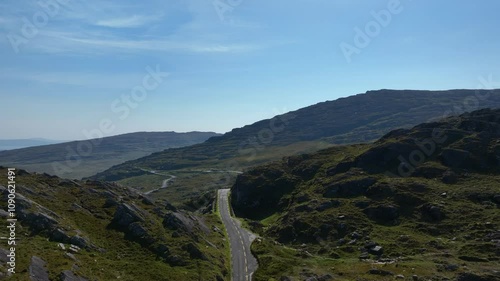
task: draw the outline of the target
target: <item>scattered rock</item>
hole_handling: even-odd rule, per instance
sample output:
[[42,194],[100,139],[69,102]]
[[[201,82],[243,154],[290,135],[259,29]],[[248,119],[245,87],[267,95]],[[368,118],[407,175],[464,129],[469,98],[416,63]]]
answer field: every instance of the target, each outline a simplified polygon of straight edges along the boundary
[[165,209],[166,209],[173,212],[177,212],[177,208],[171,204],[167,201],[165,201]]
[[376,183],[376,179],[371,177],[367,177],[367,178],[352,180],[338,183],[334,183],[326,187],[326,192],[322,195],[327,198],[342,197],[354,197],[363,195],[369,187]]
[[170,250],[168,246],[164,244],[160,244],[156,249],[156,253],[161,257],[166,258],[170,256]]
[[88,279],[78,276],[75,275],[72,271],[66,270],[62,272],[61,271],[60,277],[60,281],[88,281]]
[[300,205],[296,207],[295,206],[295,211],[298,212],[310,212],[314,209],[313,208],[306,204],[302,205]]
[[303,194],[305,195],[300,195],[302,196],[297,197],[296,201],[298,202],[296,203],[302,203],[306,202],[310,200],[310,196],[307,194]]
[[147,205],[154,205],[154,201],[150,198],[148,196],[144,196],[142,200],[142,204],[143,203]]
[[107,197],[103,206],[103,208],[108,208],[113,207],[117,205],[118,205],[118,201],[113,198],[114,197],[108,197],[108,199]]
[[207,260],[208,260],[204,253],[200,251],[200,250],[195,244],[191,243],[184,245],[182,248],[190,254],[190,258],[194,259]]
[[180,257],[181,256],[175,255],[171,255],[166,258],[166,260],[170,265],[175,266],[183,266],[187,265],[187,262]]
[[329,168],[326,172],[327,176],[332,176],[340,173],[344,173],[348,171],[350,169],[355,166],[354,162],[342,162],[333,167],[334,168]]
[[70,245],[70,246],[69,250],[75,253],[77,253],[82,249],[79,247],[74,245]]
[[454,184],[458,182],[458,178],[457,174],[452,171],[448,170],[449,171],[444,172],[441,179],[443,183],[450,184]]
[[375,255],[379,256],[383,254],[383,247],[379,246],[375,246],[373,247],[368,249],[369,253]]
[[459,265],[455,264],[448,264],[444,266],[444,269],[447,271],[457,271],[459,269]]
[[81,184],[80,184],[73,180],[63,179],[59,179],[59,185],[65,187],[81,187]]
[[49,238],[53,241],[63,243],[69,243],[70,239],[70,236],[65,233],[64,231],[59,228],[56,228],[50,233]]
[[2,248],[0,248],[0,264],[5,264],[9,261],[9,257],[7,256],[11,253],[7,250]]
[[458,281],[492,281],[495,279],[492,279],[484,277],[471,273],[462,273],[458,275],[457,280]]
[[78,261],[78,259],[71,253],[67,252],[66,251],[65,256],[74,261]]
[[392,272],[384,270],[378,269],[372,269],[367,272],[370,274],[384,276],[395,275]]
[[466,261],[473,262],[489,262],[489,259],[474,256],[470,256],[462,255],[458,257],[460,258],[459,259]]
[[405,276],[401,274],[397,275],[396,274],[396,279],[400,279],[404,280],[405,278]]
[[30,227],[33,231],[48,231],[55,228],[58,224],[58,221],[52,217],[44,213],[29,213],[26,217],[25,221]]
[[321,212],[331,208],[336,208],[340,206],[341,204],[341,202],[336,200],[332,200],[323,203],[317,207],[316,206],[316,210]]
[[371,203],[370,201],[358,201],[354,203],[355,206],[361,209],[364,209],[368,207]]
[[76,236],[71,237],[70,242],[69,240],[70,244],[71,244],[80,248],[89,248],[90,244],[88,240],[78,235],[74,235]]
[[399,208],[395,206],[391,205],[382,205],[380,206],[368,208],[363,211],[369,218],[375,221],[383,223],[393,222],[397,219],[399,218]]
[[360,261],[361,260],[366,260],[370,258],[369,254],[367,252],[365,252],[363,253],[359,256]]
[[191,231],[194,227],[194,222],[188,217],[182,213],[176,212],[169,212],[169,213],[165,215],[163,222],[163,226],[169,229],[174,230],[185,230],[191,232]]
[[377,243],[373,241],[370,241],[365,243],[365,247],[363,248],[367,249],[371,249],[379,245],[377,244],[379,243]]
[[2,209],[0,209],[0,217],[4,218],[8,218],[9,217],[9,213]]
[[440,207],[430,204],[425,204],[419,209],[421,209],[422,217],[427,220],[434,221],[439,221],[444,220],[445,216]]
[[140,222],[133,222],[135,223],[131,223],[128,227],[128,232],[132,237],[137,238],[141,238],[147,235],[148,235],[148,231],[142,226]]
[[29,268],[29,272],[30,280],[33,281],[50,281],[49,278],[48,272],[46,268],[46,262],[40,258],[36,256],[32,256]]
[[362,235],[357,232],[353,232],[351,235],[351,238],[355,239],[359,239],[362,238]]
[[121,203],[117,208],[112,222],[117,224],[120,227],[128,227],[131,223],[140,221],[140,222],[144,221],[144,220],[141,213],[140,212],[137,207],[128,205],[129,204]]

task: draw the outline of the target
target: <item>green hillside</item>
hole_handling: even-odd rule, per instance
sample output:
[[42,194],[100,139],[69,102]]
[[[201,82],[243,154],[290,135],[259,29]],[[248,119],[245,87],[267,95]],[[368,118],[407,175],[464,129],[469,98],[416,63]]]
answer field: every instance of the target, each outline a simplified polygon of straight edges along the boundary
[[[90,280],[209,280],[213,281],[228,280],[229,265],[227,259],[227,247],[224,240],[223,226],[211,207],[212,201],[207,200],[205,212],[193,213],[177,209],[168,202],[160,200],[156,201],[129,188],[115,184],[95,181],[71,181],[52,176],[37,174],[30,174],[22,170],[17,170],[15,179],[16,185],[16,204],[15,215],[18,220],[16,228],[16,274],[7,280],[29,280],[30,272],[37,272],[37,280],[81,280],[61,277],[74,275]],[[1,217],[6,217],[8,190],[6,168],[0,167],[0,188],[2,199],[0,203]],[[10,247],[5,240],[0,247],[0,280],[6,273],[6,255],[10,253]],[[8,237],[9,233],[6,227],[0,229],[0,237]]]
[[252,245],[260,265],[254,280],[301,280],[331,276],[336,280],[499,280],[500,253],[500,110],[485,109],[431,123],[422,124],[410,129],[392,131],[374,143],[342,146],[326,149],[317,153],[288,157],[276,162],[255,168],[239,176],[232,188],[232,203],[236,214],[247,219],[246,224],[263,237]]

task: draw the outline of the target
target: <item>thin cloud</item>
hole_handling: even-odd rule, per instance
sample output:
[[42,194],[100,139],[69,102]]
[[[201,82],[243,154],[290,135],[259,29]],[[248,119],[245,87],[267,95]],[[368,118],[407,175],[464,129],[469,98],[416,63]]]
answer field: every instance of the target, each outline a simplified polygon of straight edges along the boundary
[[145,40],[139,39],[135,40],[131,39],[113,38],[95,34],[76,36],[70,33],[64,32],[46,32],[46,41],[34,47],[39,50],[48,51],[52,50],[55,52],[82,52],[86,50],[96,51],[110,51],[114,52],[118,51],[135,52],[147,51],[166,52],[180,52],[203,53],[238,53],[254,51],[266,47],[262,45],[248,44],[230,44],[189,41],[184,41],[165,39]]
[[159,20],[161,19],[161,16],[148,16],[150,17],[139,15],[132,15],[134,16],[126,17],[101,20],[100,20],[95,23],[95,25],[104,27],[117,28],[130,28],[143,26]]

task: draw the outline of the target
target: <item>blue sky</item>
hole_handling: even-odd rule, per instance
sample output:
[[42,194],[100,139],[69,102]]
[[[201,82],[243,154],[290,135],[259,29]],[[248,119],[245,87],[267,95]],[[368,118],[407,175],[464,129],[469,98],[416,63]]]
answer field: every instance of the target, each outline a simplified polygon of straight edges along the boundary
[[[3,0],[0,5],[0,95],[2,102],[0,113],[0,138],[16,138],[85,139],[84,131],[98,130],[103,120],[112,122],[105,135],[112,135],[136,131],[188,131],[197,130],[223,132],[281,113],[317,103],[381,88],[416,89],[478,88],[479,77],[492,76],[494,81],[500,81],[500,39],[498,35],[500,2],[492,0],[476,2],[469,1],[393,0],[297,0],[293,1],[233,0],[147,0],[143,1],[49,0],[31,1]],[[170,75],[146,91],[146,97],[132,104],[120,100],[142,85],[149,74],[148,67]],[[357,29],[364,31],[372,32],[362,45],[356,44]],[[356,48],[357,52],[346,57],[342,44]],[[118,106],[128,106],[128,114],[119,114]],[[387,17],[377,19],[373,13]]]

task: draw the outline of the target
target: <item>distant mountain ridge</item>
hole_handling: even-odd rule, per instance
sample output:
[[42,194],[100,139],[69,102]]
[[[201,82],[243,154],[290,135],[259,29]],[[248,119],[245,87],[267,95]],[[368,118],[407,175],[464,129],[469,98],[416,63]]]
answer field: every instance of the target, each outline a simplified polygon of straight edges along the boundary
[[[170,149],[118,165],[94,177],[101,180],[119,180],[143,173],[136,167],[144,167],[161,170],[172,170],[203,166],[217,166],[232,159],[242,167],[247,167],[259,162],[256,156],[267,148],[284,147],[291,144],[304,143],[304,145],[322,141],[331,144],[342,144],[368,142],[378,139],[391,130],[411,127],[420,123],[486,107],[496,108],[500,107],[500,90],[459,90],[437,91],[405,90],[387,90],[369,91],[365,93],[320,103],[236,129],[221,136],[211,138],[204,143],[188,147]],[[276,160],[285,155],[274,155]]]
[[[169,148],[187,146],[203,142],[209,138],[219,134],[211,132],[190,132],[186,133],[164,132],[138,132],[86,141],[77,141],[48,145],[5,151],[0,152],[0,165],[16,167],[25,169],[29,171],[42,172],[67,178],[80,178],[89,176],[126,161],[139,158]],[[95,144],[90,147],[89,144]],[[90,150],[88,153],[84,151]]]
[[0,151],[18,149],[36,146],[55,144],[64,142],[66,141],[60,140],[54,140],[39,138],[31,138],[29,139],[0,139]]

